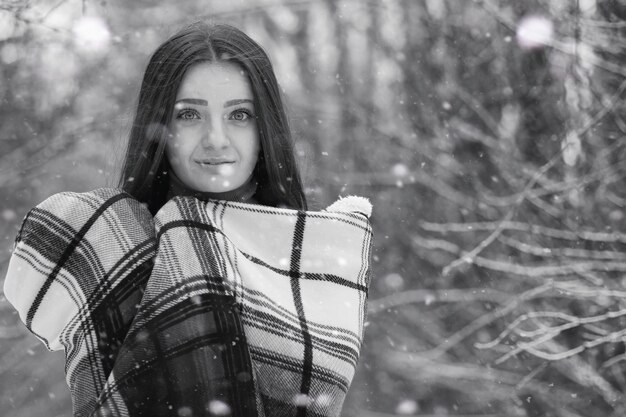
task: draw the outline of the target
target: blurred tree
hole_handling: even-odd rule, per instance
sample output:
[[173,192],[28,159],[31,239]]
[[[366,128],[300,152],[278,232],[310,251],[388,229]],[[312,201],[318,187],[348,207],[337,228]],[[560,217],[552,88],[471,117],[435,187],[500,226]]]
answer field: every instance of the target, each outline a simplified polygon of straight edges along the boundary
[[[624,275],[626,271],[625,102],[625,3],[621,0],[533,1],[479,0],[472,2],[441,0],[260,0],[253,2],[95,2],[70,0],[50,4],[0,0],[0,48],[1,73],[0,176],[2,231],[6,245],[1,265],[6,266],[13,236],[25,211],[48,195],[66,189],[79,191],[100,186],[116,176],[110,150],[122,146],[143,68],[152,49],[179,26],[197,18],[226,21],[240,26],[266,46],[275,63],[292,113],[298,149],[304,162],[308,195],[318,209],[342,194],[363,194],[373,199],[375,233],[370,313],[360,367],[345,407],[345,416],[422,415],[623,416],[626,408]],[[15,381],[0,397],[6,416],[67,414],[69,405],[58,368],[50,374],[47,355],[22,329],[7,302],[0,302],[0,341],[9,348],[0,353],[0,382]],[[76,29],[82,17],[97,18],[109,35],[101,52],[79,46],[90,34]]]

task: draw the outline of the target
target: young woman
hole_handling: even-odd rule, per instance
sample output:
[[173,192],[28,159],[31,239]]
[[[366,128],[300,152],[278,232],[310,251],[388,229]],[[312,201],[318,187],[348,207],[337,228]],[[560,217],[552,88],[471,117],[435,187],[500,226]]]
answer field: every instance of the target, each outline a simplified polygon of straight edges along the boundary
[[[231,26],[197,23],[184,29],[160,46],[153,55],[147,67],[140,91],[136,115],[130,135],[120,186],[140,201],[147,203],[153,215],[181,185],[199,192],[208,192],[219,198],[239,199],[254,189],[254,200],[261,204],[277,207],[281,206],[305,210],[307,206],[300,176],[296,167],[290,130],[272,65],[265,51],[243,32]],[[182,142],[177,137],[193,136],[196,141],[201,140],[201,134],[208,135],[210,129],[212,134],[237,135],[244,130],[254,134],[255,139],[243,144],[248,152],[259,149],[252,157],[253,172],[247,167],[243,167],[242,176],[250,174],[250,178],[229,180],[223,173],[240,167],[238,165],[214,167],[207,163],[202,169],[191,164],[189,173],[180,165],[172,167],[171,156],[179,145],[190,146],[188,139]],[[225,78],[219,89],[226,96],[221,104],[217,102],[215,86],[204,83],[213,79],[215,85],[221,82],[216,75]],[[236,87],[241,96],[236,98],[230,86]],[[213,171],[222,173],[205,182]],[[192,157],[203,158],[203,151],[195,151],[200,154]],[[207,154],[220,155],[220,151],[212,151]],[[224,74],[211,74],[214,70]],[[214,146],[206,142],[205,147]],[[189,101],[184,98],[199,99]]]
[[266,53],[244,33],[232,26],[197,24],[187,27],[160,46],[150,60],[142,84],[119,189],[106,188],[84,193],[61,193],[51,197],[29,212],[21,227],[5,281],[5,295],[16,308],[27,327],[51,349],[65,349],[67,381],[71,391],[75,416],[338,416],[356,367],[363,336],[368,284],[371,231],[368,219],[372,206],[359,196],[341,199],[322,212],[308,211],[296,165],[288,125],[272,67]]

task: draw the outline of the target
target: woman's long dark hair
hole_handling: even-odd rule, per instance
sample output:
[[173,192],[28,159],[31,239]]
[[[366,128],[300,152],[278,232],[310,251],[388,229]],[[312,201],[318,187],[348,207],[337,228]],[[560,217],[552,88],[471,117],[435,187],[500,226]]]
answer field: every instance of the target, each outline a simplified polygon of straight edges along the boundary
[[259,45],[239,29],[223,24],[194,23],[171,37],[154,52],[147,66],[142,83],[135,115],[124,160],[119,186],[147,206],[154,215],[166,202],[169,179],[169,163],[164,155],[176,96],[185,73],[192,65],[203,62],[228,62],[238,64],[249,78],[254,98],[254,105],[261,147],[261,151],[254,173],[258,186],[255,198],[262,204],[272,206],[282,206],[306,211],[307,205],[294,154],[291,133],[278,86],[269,57]]

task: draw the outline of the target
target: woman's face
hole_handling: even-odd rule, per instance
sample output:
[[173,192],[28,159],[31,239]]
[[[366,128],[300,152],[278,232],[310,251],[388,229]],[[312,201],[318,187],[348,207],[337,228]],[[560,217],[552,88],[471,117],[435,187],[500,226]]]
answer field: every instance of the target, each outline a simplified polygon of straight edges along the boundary
[[168,160],[174,172],[190,190],[205,192],[223,192],[232,190],[244,184],[252,174],[257,162],[260,144],[253,103],[253,95],[247,75],[237,65],[230,63],[199,63],[191,67],[186,73],[178,90],[166,150]]

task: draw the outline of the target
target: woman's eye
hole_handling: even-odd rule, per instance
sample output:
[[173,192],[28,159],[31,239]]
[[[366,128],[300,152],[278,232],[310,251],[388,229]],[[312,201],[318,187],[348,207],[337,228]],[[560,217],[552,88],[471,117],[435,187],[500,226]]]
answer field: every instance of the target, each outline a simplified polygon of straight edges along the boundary
[[200,115],[199,114],[196,110],[192,109],[182,109],[177,115],[177,119],[184,120],[191,120],[200,119]]
[[245,109],[241,109],[235,111],[231,113],[230,118],[232,120],[239,121],[237,122],[242,122],[247,120],[253,117],[253,116],[250,111],[249,111]]

